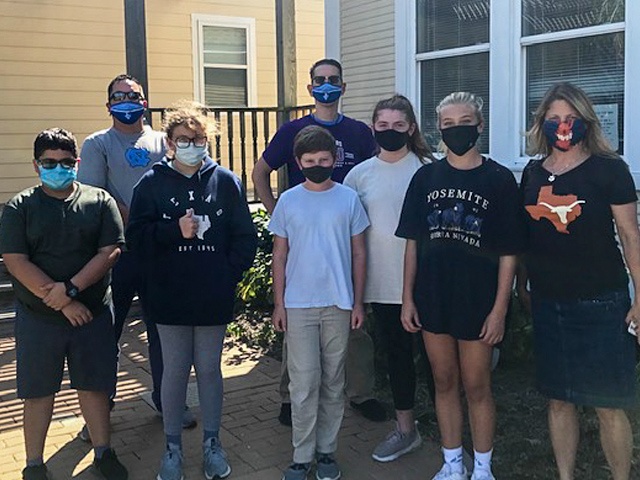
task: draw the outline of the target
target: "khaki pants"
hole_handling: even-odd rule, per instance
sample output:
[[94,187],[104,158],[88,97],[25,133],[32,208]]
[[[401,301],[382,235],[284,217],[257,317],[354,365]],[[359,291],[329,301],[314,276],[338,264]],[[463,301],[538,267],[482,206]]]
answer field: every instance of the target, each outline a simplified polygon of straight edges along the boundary
[[344,393],[345,378],[344,371],[350,327],[350,311],[341,310],[336,307],[324,307],[322,308],[287,309],[287,326],[286,337],[288,344],[288,368],[290,379],[289,388],[292,412],[292,441],[294,449],[293,462],[298,463],[310,463],[314,458],[316,453],[334,453],[337,448],[337,438],[344,412]]
[[[350,400],[356,403],[361,403],[372,398],[375,379],[374,354],[374,347],[372,339],[364,329],[360,328],[356,330],[350,330],[345,368],[346,374],[346,384],[345,393]],[[281,370],[281,378],[279,386],[279,391],[283,403],[289,403],[289,377],[287,363],[288,351],[286,335],[283,344]]]

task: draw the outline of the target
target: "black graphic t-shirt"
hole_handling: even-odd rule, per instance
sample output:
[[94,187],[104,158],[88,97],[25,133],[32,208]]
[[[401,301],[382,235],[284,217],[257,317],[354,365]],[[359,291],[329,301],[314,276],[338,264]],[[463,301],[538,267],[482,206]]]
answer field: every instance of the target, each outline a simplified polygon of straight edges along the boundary
[[627,166],[622,159],[592,156],[576,168],[556,177],[552,183],[549,179],[551,173],[542,167],[543,160],[532,160],[524,170],[521,187],[523,193],[530,239],[530,246],[526,259],[532,291],[544,298],[567,300],[592,297],[599,294],[627,288],[628,280],[621,254],[615,236],[611,205],[623,205],[637,200],[634,182]]
[[414,297],[423,328],[434,333],[448,333],[459,339],[477,340],[480,329],[495,302],[499,256],[521,253],[524,246],[524,216],[518,187],[511,172],[492,160],[483,158],[483,164],[471,170],[458,170],[451,166],[446,159],[423,166],[414,175],[406,195],[396,236],[417,240],[417,270]]

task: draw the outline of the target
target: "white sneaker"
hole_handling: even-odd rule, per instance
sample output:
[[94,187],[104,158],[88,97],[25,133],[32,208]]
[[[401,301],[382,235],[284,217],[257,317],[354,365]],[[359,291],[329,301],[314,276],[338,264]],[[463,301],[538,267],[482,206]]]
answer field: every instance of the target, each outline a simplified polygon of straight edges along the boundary
[[471,480],[495,480],[495,478],[492,473],[493,472],[482,469],[474,469],[474,471],[471,477]]
[[431,480],[468,480],[468,473],[463,464],[462,466],[462,471],[452,471],[451,465],[447,463],[444,463],[441,469]]

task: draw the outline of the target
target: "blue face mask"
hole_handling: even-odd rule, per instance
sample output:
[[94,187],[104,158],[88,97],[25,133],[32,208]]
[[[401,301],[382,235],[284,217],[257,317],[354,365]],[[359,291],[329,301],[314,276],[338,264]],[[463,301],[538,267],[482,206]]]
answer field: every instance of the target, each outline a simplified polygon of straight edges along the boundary
[[135,102],[122,102],[110,106],[110,112],[112,116],[122,123],[127,124],[133,124],[137,122],[144,113],[146,109],[142,104]]
[[38,168],[42,184],[52,190],[61,191],[59,190],[64,190],[70,186],[77,178],[77,168],[65,169],[61,165],[57,165],[54,169],[45,169],[40,166]]
[[314,98],[321,103],[328,104],[336,102],[340,97],[342,93],[342,87],[340,86],[333,85],[327,82],[319,86],[313,87],[312,92]]
[[192,167],[200,164],[207,155],[207,145],[202,146],[200,147],[192,144],[185,148],[177,148],[175,152],[175,156],[176,160],[185,165]]

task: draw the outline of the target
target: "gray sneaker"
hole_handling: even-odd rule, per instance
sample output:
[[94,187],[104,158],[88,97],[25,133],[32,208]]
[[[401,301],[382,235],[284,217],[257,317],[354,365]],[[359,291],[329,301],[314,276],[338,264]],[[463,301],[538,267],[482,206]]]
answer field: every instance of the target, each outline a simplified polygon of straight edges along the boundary
[[203,467],[205,477],[209,480],[216,478],[225,479],[231,472],[231,468],[228,462],[226,454],[222,447],[218,438],[212,438],[203,443]]
[[182,480],[184,479],[182,467],[183,459],[181,450],[176,445],[170,445],[167,449],[163,457],[160,470],[157,476],[157,480]]
[[324,454],[318,453],[316,456],[317,463],[316,474],[316,480],[338,480],[341,476],[341,472],[332,454]]
[[284,472],[282,480],[306,480],[308,474],[310,470],[310,463],[292,463]]
[[400,431],[396,422],[396,428],[387,435],[383,441],[379,443],[372,454],[372,458],[379,462],[390,462],[405,454],[417,449],[421,444],[422,440],[416,425],[412,432],[404,434]]

